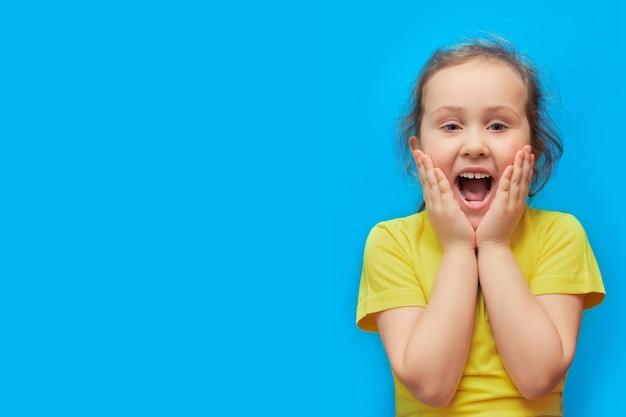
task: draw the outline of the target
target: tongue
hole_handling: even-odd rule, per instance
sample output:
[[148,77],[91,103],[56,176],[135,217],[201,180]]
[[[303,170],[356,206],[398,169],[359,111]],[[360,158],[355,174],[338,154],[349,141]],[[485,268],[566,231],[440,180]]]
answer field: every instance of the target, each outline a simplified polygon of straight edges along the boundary
[[460,186],[462,194],[467,201],[482,201],[487,195],[490,183],[490,179],[484,178],[486,179],[460,179]]

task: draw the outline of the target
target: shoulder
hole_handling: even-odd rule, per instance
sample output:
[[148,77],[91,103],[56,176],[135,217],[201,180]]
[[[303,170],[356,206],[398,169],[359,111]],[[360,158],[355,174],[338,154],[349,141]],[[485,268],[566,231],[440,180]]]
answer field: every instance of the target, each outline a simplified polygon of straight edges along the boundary
[[543,222],[549,222],[558,221],[562,219],[576,219],[574,215],[564,212],[539,209],[527,206],[525,211],[524,216],[531,219]]
[[378,262],[382,259],[393,259],[413,262],[417,259],[426,256],[434,256],[441,251],[438,238],[431,225],[425,211],[408,216],[379,222],[370,231],[365,244],[365,260]]
[[367,245],[376,244],[386,242],[394,242],[402,246],[409,245],[422,234],[424,230],[430,227],[425,211],[407,216],[381,221],[373,226],[369,232],[367,239]]
[[375,234],[373,235],[383,234],[400,235],[409,232],[411,233],[424,228],[428,223],[428,219],[424,210],[423,212],[413,214],[403,217],[381,221],[374,225],[370,231],[370,235]]
[[552,256],[556,253],[562,255],[566,253],[570,254],[574,251],[590,250],[589,243],[585,230],[579,220],[572,214],[561,212],[535,209],[527,206],[512,241],[516,250],[535,260],[547,256]]
[[524,252],[531,254],[537,259],[548,257],[552,258],[557,257],[572,256],[576,258],[583,254],[592,252],[587,234],[580,221],[572,214],[561,212],[535,209],[527,207],[523,217],[523,222],[516,232],[516,242]]
[[572,214],[564,212],[545,210],[541,210],[530,207],[527,207],[523,217],[525,225],[533,229],[547,233],[562,232],[566,233],[585,234],[584,229],[580,221]]
[[526,260],[527,272],[531,280],[534,295],[553,293],[580,294],[586,294],[584,308],[590,308],[602,302],[605,292],[601,274],[598,264],[585,231],[580,221],[573,214],[543,210],[527,209],[524,216],[526,222],[525,237],[535,236],[520,243],[519,257],[522,261]]

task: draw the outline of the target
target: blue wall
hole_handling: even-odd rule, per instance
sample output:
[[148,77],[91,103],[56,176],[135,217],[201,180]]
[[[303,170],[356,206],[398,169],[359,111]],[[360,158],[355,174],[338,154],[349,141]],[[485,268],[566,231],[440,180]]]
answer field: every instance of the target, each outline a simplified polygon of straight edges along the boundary
[[624,145],[621,123],[625,108],[625,7],[608,0],[566,6],[533,0],[521,3],[481,2],[389,2],[183,1],[6,2],[0,9],[0,106],[0,244],[0,385],[0,414],[10,416],[334,416],[392,416],[392,379],[377,335],[360,332],[355,325],[355,309],[362,252],[367,233],[376,221],[413,213],[420,192],[400,178],[390,142],[402,104],[423,61],[434,48],[480,30],[500,32],[537,60],[559,85],[562,102],[559,115],[567,149],[557,175],[536,204],[577,214],[586,228],[603,271],[608,294],[605,304],[585,313],[580,345],[567,387],[567,416],[604,415],[621,406],[618,388],[624,371],[621,254],[624,223],[619,213]]
[[320,299],[314,285],[320,263],[319,103],[317,87],[319,60],[319,15],[316,5],[290,2],[150,1],[3,2],[0,8],[0,199],[0,353],[0,416],[178,416],[315,415],[318,399],[321,327],[314,306]]
[[564,137],[565,151],[556,176],[535,201],[537,207],[572,212],[584,224],[600,265],[608,294],[602,306],[585,312],[577,355],[566,386],[565,410],[568,417],[612,414],[611,410],[623,408],[620,393],[626,361],[622,352],[625,341],[623,300],[625,295],[622,253],[626,223],[619,203],[625,142],[622,127],[626,93],[626,7],[616,0],[605,0],[569,4],[534,0],[527,2],[437,2],[393,1],[384,3],[326,2],[322,10],[322,82],[323,200],[328,229],[333,236],[329,241],[330,274],[322,361],[324,365],[323,396],[324,415],[393,416],[393,389],[388,365],[377,334],[366,334],[355,328],[355,308],[363,246],[368,231],[377,221],[413,213],[420,191],[401,178],[392,150],[393,129],[418,70],[434,48],[486,30],[507,37],[540,66],[558,88],[560,100],[556,115]]

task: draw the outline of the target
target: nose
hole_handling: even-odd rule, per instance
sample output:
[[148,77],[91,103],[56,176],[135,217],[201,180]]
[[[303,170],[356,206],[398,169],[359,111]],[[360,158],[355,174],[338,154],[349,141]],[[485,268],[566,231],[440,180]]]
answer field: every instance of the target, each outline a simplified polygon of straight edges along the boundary
[[485,134],[484,132],[476,131],[468,131],[464,136],[462,145],[460,149],[460,156],[467,156],[472,158],[485,157],[489,157],[489,150],[484,136]]

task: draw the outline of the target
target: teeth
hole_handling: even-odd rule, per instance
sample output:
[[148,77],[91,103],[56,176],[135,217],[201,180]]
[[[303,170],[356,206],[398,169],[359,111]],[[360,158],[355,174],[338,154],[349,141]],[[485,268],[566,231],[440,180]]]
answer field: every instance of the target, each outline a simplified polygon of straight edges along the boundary
[[489,175],[482,173],[477,173],[468,172],[460,174],[460,178],[461,177],[469,179],[478,179],[489,178]]

